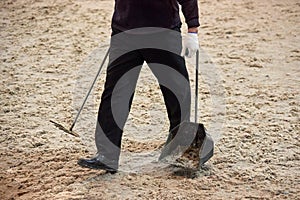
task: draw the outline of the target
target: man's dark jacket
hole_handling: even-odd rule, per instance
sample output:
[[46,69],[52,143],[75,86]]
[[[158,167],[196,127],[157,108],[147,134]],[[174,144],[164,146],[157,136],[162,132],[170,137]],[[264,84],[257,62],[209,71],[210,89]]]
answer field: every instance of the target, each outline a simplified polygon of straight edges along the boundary
[[180,26],[181,24],[179,13],[179,3],[182,7],[182,11],[184,15],[188,27],[199,27],[199,22],[198,7],[197,0],[115,0],[115,8],[112,21],[112,27],[122,31],[136,28],[145,27],[153,27],[172,28]]

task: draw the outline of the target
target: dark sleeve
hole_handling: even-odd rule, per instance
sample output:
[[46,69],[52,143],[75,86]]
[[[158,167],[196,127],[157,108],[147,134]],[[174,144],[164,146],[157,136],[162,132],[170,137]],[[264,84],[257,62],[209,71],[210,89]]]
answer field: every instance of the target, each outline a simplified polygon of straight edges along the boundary
[[178,2],[182,7],[182,11],[185,18],[185,20],[188,26],[188,28],[195,27],[196,27],[200,26],[199,19],[198,8],[198,4],[197,0],[177,0]]

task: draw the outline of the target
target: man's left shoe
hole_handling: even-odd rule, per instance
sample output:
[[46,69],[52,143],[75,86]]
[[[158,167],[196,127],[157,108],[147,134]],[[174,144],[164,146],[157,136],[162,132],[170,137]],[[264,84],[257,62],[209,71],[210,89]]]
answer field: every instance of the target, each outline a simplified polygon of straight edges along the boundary
[[104,170],[112,174],[116,173],[118,168],[118,162],[114,160],[110,161],[109,161],[102,155],[97,155],[97,156],[91,159],[79,159],[77,163],[81,166],[84,167],[92,169],[97,169]]

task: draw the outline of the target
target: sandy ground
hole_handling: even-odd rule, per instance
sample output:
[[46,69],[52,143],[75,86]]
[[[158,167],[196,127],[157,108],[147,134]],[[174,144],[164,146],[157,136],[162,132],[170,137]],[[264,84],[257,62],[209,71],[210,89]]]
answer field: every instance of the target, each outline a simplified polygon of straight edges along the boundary
[[[300,83],[300,3],[296,0],[280,1],[238,0],[240,1],[222,0],[200,1],[201,13],[201,30],[199,34],[202,48],[201,55],[201,80],[199,104],[199,118],[217,140],[215,154],[206,166],[206,170],[193,172],[156,162],[160,146],[166,140],[168,125],[166,112],[158,86],[154,78],[146,67],[142,71],[130,116],[125,128],[120,172],[114,175],[106,174],[102,171],[82,169],[76,163],[78,158],[90,156],[96,152],[93,139],[96,115],[104,78],[103,72],[75,128],[80,137],[76,138],[57,129],[48,120],[55,120],[65,125],[70,126],[85,93],[103,57],[108,44],[110,32],[110,21],[114,2],[110,0],[97,1],[63,0],[58,1],[0,0],[1,18],[0,31],[1,71],[0,152],[1,156],[0,175],[0,199],[299,199],[300,187],[299,113],[300,95],[299,87]],[[194,74],[192,60],[188,60],[191,78]]]

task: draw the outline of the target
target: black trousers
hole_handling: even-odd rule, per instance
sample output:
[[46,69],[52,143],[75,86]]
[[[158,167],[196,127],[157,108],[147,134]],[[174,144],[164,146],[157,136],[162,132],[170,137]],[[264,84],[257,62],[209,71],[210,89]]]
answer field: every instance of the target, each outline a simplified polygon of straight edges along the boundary
[[106,80],[98,113],[98,120],[96,129],[95,138],[98,153],[112,160],[118,160],[120,154],[121,140],[124,126],[129,113],[136,85],[141,68],[145,61],[157,79],[164,98],[164,101],[166,106],[171,129],[183,121],[189,121],[191,97],[190,92],[189,78],[184,59],[180,54],[181,50],[181,37],[178,29],[174,35],[174,32],[144,34],[129,34],[115,30],[112,35],[109,59],[109,64],[107,70]]

